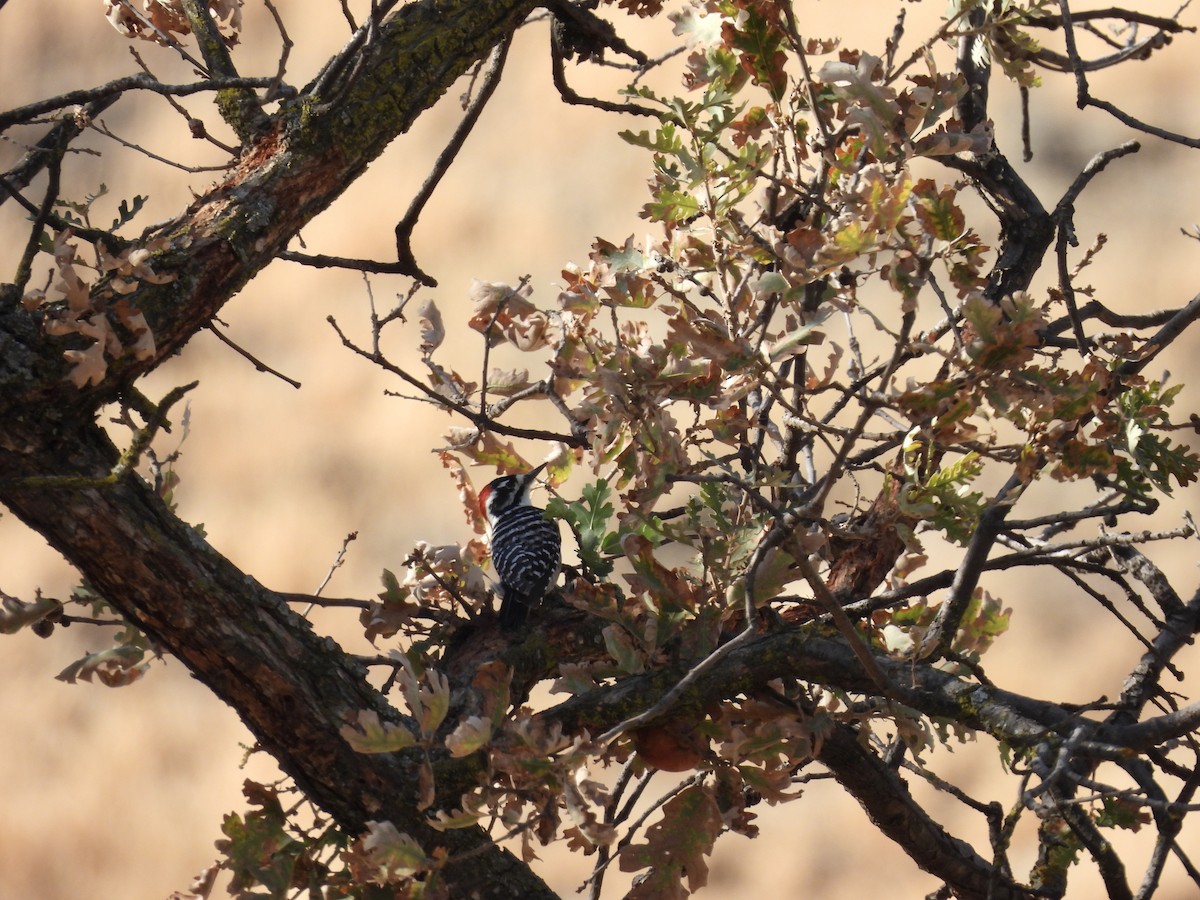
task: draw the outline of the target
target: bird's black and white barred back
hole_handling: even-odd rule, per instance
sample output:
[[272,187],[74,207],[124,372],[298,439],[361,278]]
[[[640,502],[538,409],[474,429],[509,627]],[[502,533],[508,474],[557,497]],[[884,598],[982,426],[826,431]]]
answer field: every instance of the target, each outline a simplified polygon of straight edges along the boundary
[[479,497],[480,507],[489,525],[492,562],[499,577],[502,599],[499,618],[502,629],[511,630],[522,626],[530,610],[540,603],[558,575],[561,563],[561,539],[557,523],[546,518],[543,510],[532,505],[528,494],[544,464],[525,474],[505,476],[494,480],[481,491]]

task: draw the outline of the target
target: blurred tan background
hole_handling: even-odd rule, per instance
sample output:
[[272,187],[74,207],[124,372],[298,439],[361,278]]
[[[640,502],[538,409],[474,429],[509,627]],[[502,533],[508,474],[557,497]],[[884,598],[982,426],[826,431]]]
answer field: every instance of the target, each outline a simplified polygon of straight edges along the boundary
[[[468,537],[451,482],[431,453],[449,420],[429,407],[382,396],[400,386],[342,348],[324,319],[332,313],[351,335],[366,341],[368,305],[361,277],[275,262],[221,313],[234,341],[304,386],[298,391],[254,368],[205,332],[142,386],[151,398],[198,377],[177,497],[183,518],[204,525],[213,545],[264,584],[283,591],[311,591],[321,582],[349,531],[359,534],[326,594],[371,597],[386,566],[398,571],[415,540],[443,543]],[[106,647],[110,630],[73,627],[45,642],[27,632],[0,641],[0,752],[5,768],[0,804],[0,898],[155,898],[181,888],[213,859],[223,813],[244,810],[240,782],[271,772],[259,756],[239,770],[249,736],[232,713],[169,659],[124,690],[61,683],[53,677],[79,655]],[[414,233],[416,259],[441,283],[433,292],[452,336],[467,314],[466,291],[472,277],[513,283],[528,273],[537,301],[552,306],[560,267],[584,259],[595,235],[615,241],[655,232],[638,217],[650,160],[614,136],[617,129],[647,126],[560,104],[550,81],[545,22],[529,26],[516,41],[501,89]],[[711,861],[710,897],[918,898],[938,885],[874,832],[857,806],[832,783],[817,782],[789,808],[759,807],[762,838],[722,837]],[[1179,233],[1199,219],[1195,153],[1146,138],[1141,154],[1115,163],[1078,202],[1078,236],[1085,247],[1104,229],[1110,245],[1085,277],[1105,302],[1126,312],[1182,305],[1197,291],[1197,244]],[[988,579],[987,587],[1014,609],[1012,633],[986,660],[991,676],[1011,689],[1080,702],[1117,695],[1140,650],[1094,603],[1059,583]],[[10,0],[0,12],[0,108],[137,71],[128,49],[133,45],[164,81],[189,77],[170,50],[124,40],[105,23],[98,0]],[[460,116],[455,89],[303,235],[307,251],[387,259],[392,249],[392,230]],[[1132,134],[1100,111],[1076,111],[1070,79],[1059,78],[1033,94],[1034,163],[1021,167],[1049,207],[1093,154],[1127,140]],[[112,203],[101,202],[96,222],[107,223],[118,199],[150,195],[136,227],[175,216],[216,174],[189,174],[143,159],[94,134],[78,144],[105,153],[72,159],[64,193],[77,199],[107,183]],[[1196,37],[1187,35],[1151,61],[1093,77],[1093,90],[1136,115],[1179,132],[1198,136]],[[7,514],[0,518],[0,589],[22,597],[67,595],[75,576],[43,543]],[[115,133],[168,157],[212,165],[220,154],[189,138],[185,122],[161,100],[145,95],[124,100],[101,118]],[[287,81],[302,87],[348,36],[337,0],[278,0],[294,48]],[[899,5],[885,0],[796,4],[803,30],[879,53]],[[990,740],[941,753],[943,770],[978,798],[1012,805],[1009,789],[988,787],[1000,769]],[[280,40],[263,7],[251,0],[236,61],[246,75],[273,74]],[[11,201],[0,208],[0,274],[9,280],[25,241],[24,219]],[[564,896],[572,896],[591,864],[554,850],[539,869]],[[1017,159],[1016,91],[996,78],[993,109],[1003,148]],[[1156,558],[1186,595],[1197,582],[1191,545]],[[944,8],[942,0],[908,5],[907,53]],[[385,351],[418,372],[416,328],[392,327]],[[984,823],[960,806],[945,804],[949,828],[985,848]],[[666,27],[619,23],[632,43],[654,54],[670,45]],[[357,650],[353,617],[316,611],[315,625]],[[1176,379],[1192,380],[1198,340],[1194,335],[1167,364]],[[1077,870],[1070,897],[1099,896],[1099,881],[1087,863]],[[407,285],[400,279],[374,278],[372,284],[381,313]],[[445,360],[477,371],[477,342],[444,349]],[[1011,860],[1021,875],[1032,861],[1028,834],[1021,834]],[[584,92],[619,83],[573,71],[572,80]],[[1169,864],[1175,887],[1158,894],[1164,900],[1196,896]],[[0,170],[19,157],[21,146],[0,142]],[[1128,861],[1136,883],[1149,843]],[[213,125],[205,99],[184,102]],[[1198,857],[1197,828],[1180,839]],[[1197,405],[1195,392],[1186,392],[1180,420]],[[1143,3],[1145,11],[1170,14],[1168,3]],[[529,364],[497,353],[493,365]],[[1196,495],[1179,491],[1179,510]],[[1180,666],[1200,664],[1193,649]]]

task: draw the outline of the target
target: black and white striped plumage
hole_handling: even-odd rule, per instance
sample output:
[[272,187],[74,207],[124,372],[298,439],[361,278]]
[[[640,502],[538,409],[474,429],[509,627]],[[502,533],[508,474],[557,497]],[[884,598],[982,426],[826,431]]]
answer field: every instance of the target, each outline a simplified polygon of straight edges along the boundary
[[499,577],[502,596],[499,618],[502,629],[513,630],[523,626],[530,609],[539,605],[557,576],[561,565],[561,539],[557,524],[545,518],[544,511],[531,505],[529,494],[536,477],[545,468],[544,464],[525,474],[505,476],[494,480],[481,490],[479,497],[480,508],[489,525],[491,554],[493,565]]

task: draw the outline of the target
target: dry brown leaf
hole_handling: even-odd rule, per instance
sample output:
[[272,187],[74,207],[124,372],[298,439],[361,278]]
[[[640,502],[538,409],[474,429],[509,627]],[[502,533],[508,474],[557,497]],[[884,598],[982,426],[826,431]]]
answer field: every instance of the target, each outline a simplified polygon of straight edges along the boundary
[[75,386],[81,389],[89,385],[99,384],[103,379],[107,370],[107,364],[104,358],[103,345],[98,342],[83,350],[70,350],[64,351],[64,358],[73,365],[67,376]]
[[429,357],[444,341],[446,333],[440,312],[433,300],[427,300],[418,310],[421,341],[420,349],[424,357]]

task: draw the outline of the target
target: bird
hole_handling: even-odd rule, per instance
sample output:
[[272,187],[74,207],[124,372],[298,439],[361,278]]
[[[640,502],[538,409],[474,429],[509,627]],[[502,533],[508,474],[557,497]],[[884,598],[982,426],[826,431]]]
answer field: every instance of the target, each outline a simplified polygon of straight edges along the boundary
[[529,495],[537,477],[545,467],[544,462],[527,473],[503,476],[490,482],[479,492],[479,508],[488,525],[491,558],[499,580],[502,599],[498,618],[502,630],[513,631],[523,626],[531,609],[540,604],[558,575],[561,567],[561,538],[557,524],[545,516],[544,510],[533,506]]

